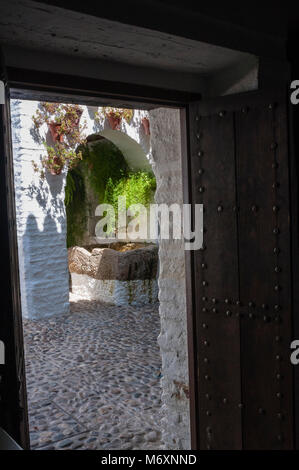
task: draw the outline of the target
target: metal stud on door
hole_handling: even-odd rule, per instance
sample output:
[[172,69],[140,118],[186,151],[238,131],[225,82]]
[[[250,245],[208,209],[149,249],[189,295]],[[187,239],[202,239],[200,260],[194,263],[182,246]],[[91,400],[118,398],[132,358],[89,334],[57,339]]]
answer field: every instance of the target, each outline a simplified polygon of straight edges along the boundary
[[291,337],[292,314],[290,300],[291,273],[290,268],[289,201],[286,101],[284,96],[277,96],[269,102],[265,93],[252,93],[242,97],[227,97],[208,103],[197,103],[191,106],[190,113],[191,131],[190,135],[192,188],[192,202],[204,204],[205,250],[194,253],[195,298],[199,400],[198,415],[199,449],[289,449],[293,446],[292,374],[290,362],[285,356]]

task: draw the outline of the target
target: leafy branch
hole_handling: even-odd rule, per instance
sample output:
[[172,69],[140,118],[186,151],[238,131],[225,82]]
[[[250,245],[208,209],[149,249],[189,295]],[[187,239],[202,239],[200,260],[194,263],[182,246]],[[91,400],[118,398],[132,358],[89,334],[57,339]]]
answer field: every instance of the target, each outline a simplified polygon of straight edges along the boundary
[[50,147],[44,140],[46,154],[41,161],[42,168],[40,169],[36,162],[32,161],[34,171],[39,172],[42,178],[45,176],[45,169],[56,175],[60,174],[64,167],[73,168],[82,158],[82,152],[76,149],[81,145],[87,143],[83,134],[86,124],[81,125],[80,120],[83,110],[79,105],[42,102],[32,119],[36,129],[40,129],[43,124],[47,124],[52,136],[54,144]]

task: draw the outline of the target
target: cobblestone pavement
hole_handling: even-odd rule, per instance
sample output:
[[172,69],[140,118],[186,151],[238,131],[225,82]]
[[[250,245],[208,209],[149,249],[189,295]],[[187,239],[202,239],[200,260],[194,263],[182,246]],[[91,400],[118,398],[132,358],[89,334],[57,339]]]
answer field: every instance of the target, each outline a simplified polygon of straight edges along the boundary
[[93,301],[83,300],[71,294],[71,309],[69,314],[45,320],[32,321],[24,320],[24,332],[31,449],[158,449],[162,447],[160,429],[160,413],[161,401],[160,374],[161,362],[157,338],[160,328],[158,305],[139,307],[117,307]]

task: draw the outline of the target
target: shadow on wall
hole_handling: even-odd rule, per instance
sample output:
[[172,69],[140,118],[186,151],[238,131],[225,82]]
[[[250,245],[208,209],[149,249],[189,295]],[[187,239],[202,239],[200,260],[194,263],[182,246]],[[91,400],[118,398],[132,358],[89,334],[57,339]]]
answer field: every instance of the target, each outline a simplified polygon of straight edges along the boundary
[[67,252],[64,234],[58,232],[56,223],[49,213],[44,219],[43,230],[39,230],[35,216],[31,213],[26,220],[26,229],[22,237],[22,250],[26,255],[24,262],[21,284],[24,283],[25,288],[21,290],[22,296],[23,315],[25,318],[34,319],[44,318],[65,313],[69,310]]
[[65,178],[65,174],[57,175],[53,175],[46,170],[44,179],[39,178],[38,183],[34,182],[29,185],[26,191],[28,197],[32,199],[36,200],[39,205],[47,215],[56,214],[55,219],[61,224],[65,223],[65,211],[64,198],[60,196],[63,194],[63,189]]
[[[67,170],[65,168],[60,175],[53,175],[48,171],[44,171],[44,178],[39,177],[37,182],[36,177],[34,180],[27,188],[27,196],[36,201],[43,211],[43,214],[55,215],[55,220],[62,224],[63,224],[65,219],[64,194],[64,187]],[[49,128],[47,128],[46,133],[42,136],[36,126],[31,126],[30,133],[36,143],[42,145],[44,141],[46,145],[51,147],[55,144]],[[40,154],[40,164],[42,160],[42,154]],[[38,108],[41,109],[41,103],[39,103]]]

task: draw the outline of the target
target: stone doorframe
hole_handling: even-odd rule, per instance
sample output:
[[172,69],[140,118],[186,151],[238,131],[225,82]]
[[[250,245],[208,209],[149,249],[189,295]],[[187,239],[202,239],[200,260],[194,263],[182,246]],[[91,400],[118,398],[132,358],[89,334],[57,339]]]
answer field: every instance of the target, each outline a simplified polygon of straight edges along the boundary
[[[162,435],[166,449],[176,449],[183,450],[191,448],[189,397],[189,375],[188,358],[186,274],[184,240],[159,240],[159,292],[161,331],[158,340],[161,352],[162,362]],[[184,201],[183,186],[183,153],[185,153],[185,138],[184,134],[185,124],[184,116],[180,109],[159,108],[149,111],[150,120],[153,169],[156,177],[157,185],[155,200],[157,204],[165,203],[169,205],[176,203],[181,205]]]

